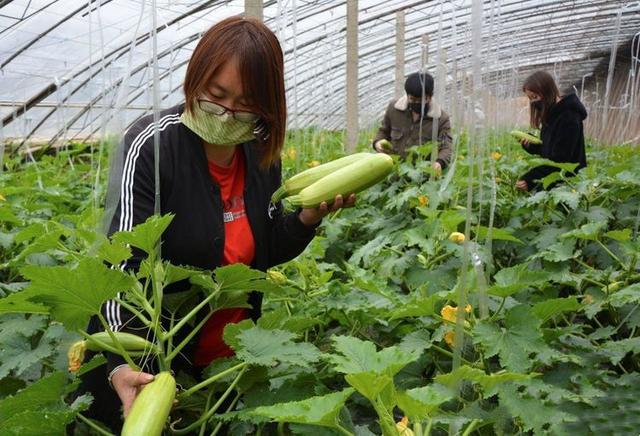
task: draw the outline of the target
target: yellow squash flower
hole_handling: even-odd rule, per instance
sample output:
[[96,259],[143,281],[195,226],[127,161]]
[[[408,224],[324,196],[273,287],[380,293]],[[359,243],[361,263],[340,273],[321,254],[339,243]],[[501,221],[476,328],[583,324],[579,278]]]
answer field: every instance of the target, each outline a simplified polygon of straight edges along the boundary
[[444,339],[448,346],[452,348],[454,347],[455,339],[455,332],[453,331],[448,331],[444,333]]
[[426,195],[421,195],[418,197],[418,201],[421,206],[425,206],[428,205],[429,201],[428,197],[424,196]]
[[[456,316],[458,308],[450,305],[445,305],[441,310],[441,314],[442,318],[446,320],[451,322],[455,322],[456,320]],[[465,312],[467,313],[471,313],[472,309],[471,305],[467,304],[465,307]]]
[[414,432],[408,427],[409,421],[408,422],[408,417],[404,416],[400,421],[396,423],[396,428],[400,436],[414,436]]
[[498,160],[502,157],[502,154],[499,152],[495,151],[491,153],[492,160],[493,159],[497,161]]
[[86,341],[82,340],[76,342],[72,344],[68,351],[68,368],[70,372],[75,372],[79,370],[81,366],[84,359],[86,348]]
[[449,240],[458,243],[463,243],[465,240],[465,236],[463,233],[457,232],[452,232],[449,236]]
[[290,147],[287,151],[287,155],[291,160],[295,160],[296,156],[297,156],[297,152],[295,148],[294,147]]
[[[443,319],[450,322],[455,323],[456,321],[457,312],[458,308],[450,305],[445,305],[441,310],[441,315]],[[445,332],[443,337],[445,341],[450,347],[454,347],[455,337],[455,332],[452,330],[448,330],[450,331]],[[465,307],[465,313],[471,313],[472,309],[471,305],[467,304]],[[466,320],[464,325],[469,326],[469,324]]]
[[278,271],[274,270],[269,270],[267,273],[267,279],[272,282],[278,285],[285,285],[287,282],[287,277],[282,273]]

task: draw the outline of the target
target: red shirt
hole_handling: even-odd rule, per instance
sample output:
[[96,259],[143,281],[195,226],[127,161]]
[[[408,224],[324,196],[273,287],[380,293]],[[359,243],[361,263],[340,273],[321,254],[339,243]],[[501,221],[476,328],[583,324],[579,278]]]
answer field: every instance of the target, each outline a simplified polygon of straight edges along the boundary
[[[235,153],[229,166],[223,167],[209,161],[208,166],[212,180],[218,184],[223,205],[223,214],[225,234],[225,241],[223,259],[223,265],[238,263],[250,265],[255,257],[255,242],[248,218],[246,214],[244,203],[244,192],[246,168],[244,154],[241,147],[237,147]],[[249,317],[247,310],[243,308],[229,308],[216,311],[205,324],[200,333],[194,361],[195,365],[200,366],[206,365],[216,358],[234,356],[233,350],[225,344],[222,337],[224,328],[228,323],[236,323]]]

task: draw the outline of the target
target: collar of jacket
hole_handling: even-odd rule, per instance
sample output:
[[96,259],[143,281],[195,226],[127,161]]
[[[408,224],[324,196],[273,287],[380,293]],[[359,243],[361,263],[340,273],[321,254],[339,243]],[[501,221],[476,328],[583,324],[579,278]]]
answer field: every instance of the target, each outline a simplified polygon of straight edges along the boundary
[[[440,106],[437,102],[433,96],[429,104],[429,110],[427,113],[427,117],[432,118],[439,118],[442,114],[442,110]],[[394,108],[400,111],[406,111],[408,108],[408,99],[407,95],[405,95],[399,99],[394,103]]]

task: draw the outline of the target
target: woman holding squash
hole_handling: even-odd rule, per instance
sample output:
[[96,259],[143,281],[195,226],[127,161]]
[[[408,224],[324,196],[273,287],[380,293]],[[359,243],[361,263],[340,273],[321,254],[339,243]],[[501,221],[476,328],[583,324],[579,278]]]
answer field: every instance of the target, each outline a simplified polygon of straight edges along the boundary
[[[523,147],[527,152],[560,163],[577,163],[576,172],[587,165],[584,138],[583,120],[587,117],[586,109],[574,93],[562,96],[552,76],[544,71],[538,71],[528,76],[523,85],[523,91],[529,100],[530,104],[530,126],[541,131],[541,144],[535,144],[525,139],[520,140]],[[540,180],[552,173],[559,170],[555,167],[543,164],[532,169],[519,178],[515,185],[519,190],[530,191],[537,187]]]
[[[160,157],[158,161],[162,214],[172,213],[175,217],[162,236],[162,258],[176,265],[187,265],[210,270],[222,265],[243,263],[260,270],[288,261],[302,252],[315,235],[315,230],[326,213],[354,204],[354,194],[347,199],[337,196],[330,207],[325,201],[316,208],[303,208],[285,215],[280,203],[272,204],[269,200],[281,183],[280,155],[285,136],[286,112],[283,53],[275,35],[261,21],[233,16],[215,25],[203,35],[190,59],[184,83],[185,103],[162,111],[155,121],[151,115],[138,120],[125,134],[122,151],[122,169],[112,176],[109,195],[118,197],[109,233],[129,230],[155,213],[155,186],[154,131],[159,137]],[[88,415],[105,423],[114,431],[119,431],[121,425],[120,406],[126,416],[142,387],[154,379],[152,374],[134,371],[119,355],[106,353],[108,362],[106,375],[99,368],[88,373],[83,379],[84,390],[93,393],[94,402]],[[261,294],[255,293],[248,299],[253,309],[233,308],[220,310],[211,316],[188,351],[184,365],[202,368],[218,357],[230,356],[234,353],[222,340],[224,325],[260,315]],[[103,306],[103,314],[112,330],[144,335],[147,331],[136,324],[136,318],[113,300]],[[125,268],[137,270],[143,257],[141,252],[135,251]],[[88,328],[89,333],[103,329],[95,318]],[[168,290],[181,290],[179,284]]]

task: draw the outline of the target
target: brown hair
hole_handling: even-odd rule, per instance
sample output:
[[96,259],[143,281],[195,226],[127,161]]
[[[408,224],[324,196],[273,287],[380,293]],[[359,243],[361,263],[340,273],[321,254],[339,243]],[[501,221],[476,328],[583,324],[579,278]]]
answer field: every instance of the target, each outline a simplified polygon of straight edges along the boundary
[[542,99],[542,109],[540,110],[530,107],[530,125],[535,128],[541,128],[546,122],[551,107],[556,103],[556,99],[560,96],[560,92],[552,76],[545,71],[537,71],[532,74],[524,81],[522,91],[529,91],[540,95]]
[[282,49],[274,33],[259,20],[236,16],[225,19],[213,26],[204,34],[194,50],[189,62],[184,83],[185,110],[191,112],[198,98],[207,90],[212,78],[223,64],[233,58],[237,59],[244,94],[250,109],[260,115],[269,135],[266,141],[257,134],[259,144],[264,146],[264,153],[261,164],[265,168],[278,161],[284,141],[286,125],[286,102],[284,80],[284,65]]

